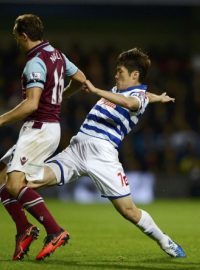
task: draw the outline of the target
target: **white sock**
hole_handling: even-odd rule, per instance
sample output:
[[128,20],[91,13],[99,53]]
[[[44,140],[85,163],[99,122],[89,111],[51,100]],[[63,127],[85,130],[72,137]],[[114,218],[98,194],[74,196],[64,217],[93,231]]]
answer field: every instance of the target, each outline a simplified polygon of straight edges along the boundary
[[155,223],[152,218],[146,211],[142,210],[141,211],[142,213],[141,218],[137,224],[138,227],[147,235],[152,238],[156,241],[162,245],[163,241],[165,242],[165,238],[166,239],[169,237],[163,233]]

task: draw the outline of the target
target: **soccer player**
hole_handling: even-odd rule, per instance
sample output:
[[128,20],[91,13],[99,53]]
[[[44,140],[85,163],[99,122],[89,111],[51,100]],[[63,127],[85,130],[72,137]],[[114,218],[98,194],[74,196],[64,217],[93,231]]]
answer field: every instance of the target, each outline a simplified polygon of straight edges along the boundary
[[146,92],[147,86],[143,84],[146,74],[150,66],[150,60],[148,56],[139,49],[135,48],[124,52],[118,56],[115,80],[116,78],[116,85],[111,91],[107,91],[96,88],[89,80],[85,81],[85,91],[98,95],[101,99],[96,104],[90,111],[76,136],[72,137],[70,144],[66,149],[46,162],[44,167],[41,167],[40,172],[43,176],[43,181],[31,181],[30,185],[35,188],[45,185],[51,185],[56,184],[60,185],[71,182],[77,179],[82,175],[88,175],[100,191],[103,197],[108,198],[121,215],[135,225],[148,236],[155,240],[161,248],[169,255],[173,257],[186,257],[185,253],[181,247],[177,244],[167,235],[163,233],[146,211],[137,208],[132,199],[128,181],[118,157],[118,149],[123,139],[134,127],[145,110],[148,103],[159,102],[163,103],[175,100],[164,93],[159,95]]
[[[13,34],[19,47],[27,54],[27,61],[22,74],[22,87],[23,101],[14,108],[6,113],[0,116],[0,126],[23,119],[24,123],[20,131],[18,141],[4,156],[0,161],[0,180],[2,184],[6,180],[6,185],[1,184],[0,193],[1,200],[5,208],[15,222],[17,230],[15,252],[14,250],[13,260],[20,260],[27,252],[31,243],[38,236],[39,230],[36,226],[30,224],[23,210],[23,207],[42,224],[46,228],[47,236],[45,243],[45,249],[42,249],[44,257],[50,254],[58,247],[65,244],[69,237],[68,232],[62,229],[53,218],[46,207],[43,199],[37,192],[26,186],[26,180],[38,178],[37,170],[38,164],[40,164],[54,153],[60,141],[60,114],[63,91],[70,93],[78,89],[86,79],[84,74],[71,62],[67,58],[64,54],[50,45],[48,41],[43,40],[43,24],[41,20],[38,16],[31,14],[23,14],[16,19],[13,30]],[[69,85],[64,89],[64,81],[66,77],[72,78]],[[29,164],[29,171],[27,166]]]

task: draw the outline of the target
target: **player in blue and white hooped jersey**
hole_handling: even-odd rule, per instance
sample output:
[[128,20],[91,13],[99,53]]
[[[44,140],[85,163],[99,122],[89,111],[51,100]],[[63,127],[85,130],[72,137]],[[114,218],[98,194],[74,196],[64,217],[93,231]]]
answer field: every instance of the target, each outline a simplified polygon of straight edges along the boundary
[[140,105],[138,111],[132,111],[124,107],[115,104],[105,99],[106,98],[101,98],[88,114],[85,120],[80,129],[80,132],[84,133],[91,136],[107,140],[112,143],[117,149],[124,138],[134,127],[138,123],[139,117],[143,114],[148,103],[148,99],[145,94],[147,87],[146,85],[138,85],[140,86],[135,86],[119,91],[116,86],[110,91],[113,93],[119,93],[125,97],[133,97],[138,100]]
[[145,91],[148,89],[143,83],[147,72],[150,66],[150,61],[148,56],[139,49],[135,48],[119,55],[117,62],[117,68],[115,77],[116,81],[116,86],[110,91],[101,90],[92,85],[90,81],[85,81],[85,91],[95,94],[102,97],[90,111],[76,136],[72,137],[70,144],[64,151],[47,161],[40,171],[43,176],[43,181],[32,181],[32,187],[38,187],[44,185],[51,185],[56,184],[60,185],[71,182],[77,179],[82,175],[88,175],[100,191],[103,197],[107,197],[122,216],[138,227],[147,235],[154,239],[167,254],[173,257],[185,257],[184,250],[168,236],[161,231],[147,212],[138,208],[134,203],[130,193],[129,183],[122,166],[118,158],[118,147],[123,139],[134,127],[145,110],[148,103],[157,102],[165,103],[175,100],[164,93],[159,96]]

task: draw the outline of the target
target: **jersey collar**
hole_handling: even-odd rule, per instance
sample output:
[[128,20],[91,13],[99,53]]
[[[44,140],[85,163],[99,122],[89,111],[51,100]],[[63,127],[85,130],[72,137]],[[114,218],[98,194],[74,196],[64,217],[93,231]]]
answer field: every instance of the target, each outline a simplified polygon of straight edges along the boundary
[[49,45],[49,42],[47,41],[42,41],[41,43],[34,47],[30,50],[29,50],[27,54],[28,58],[32,57],[38,53],[41,49]]
[[134,90],[137,89],[145,90],[146,92],[147,88],[147,85],[141,84],[142,85],[132,86],[125,89],[119,90],[117,88],[117,92],[120,93],[121,93]]

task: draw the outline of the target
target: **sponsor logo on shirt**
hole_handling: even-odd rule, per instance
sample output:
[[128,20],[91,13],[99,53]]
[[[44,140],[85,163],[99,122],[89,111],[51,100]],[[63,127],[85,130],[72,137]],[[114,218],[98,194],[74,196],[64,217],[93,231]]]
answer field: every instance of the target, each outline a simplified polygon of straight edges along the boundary
[[103,104],[110,107],[115,108],[116,108],[116,104],[113,103],[103,98],[101,98],[99,102],[100,102],[101,106]]

